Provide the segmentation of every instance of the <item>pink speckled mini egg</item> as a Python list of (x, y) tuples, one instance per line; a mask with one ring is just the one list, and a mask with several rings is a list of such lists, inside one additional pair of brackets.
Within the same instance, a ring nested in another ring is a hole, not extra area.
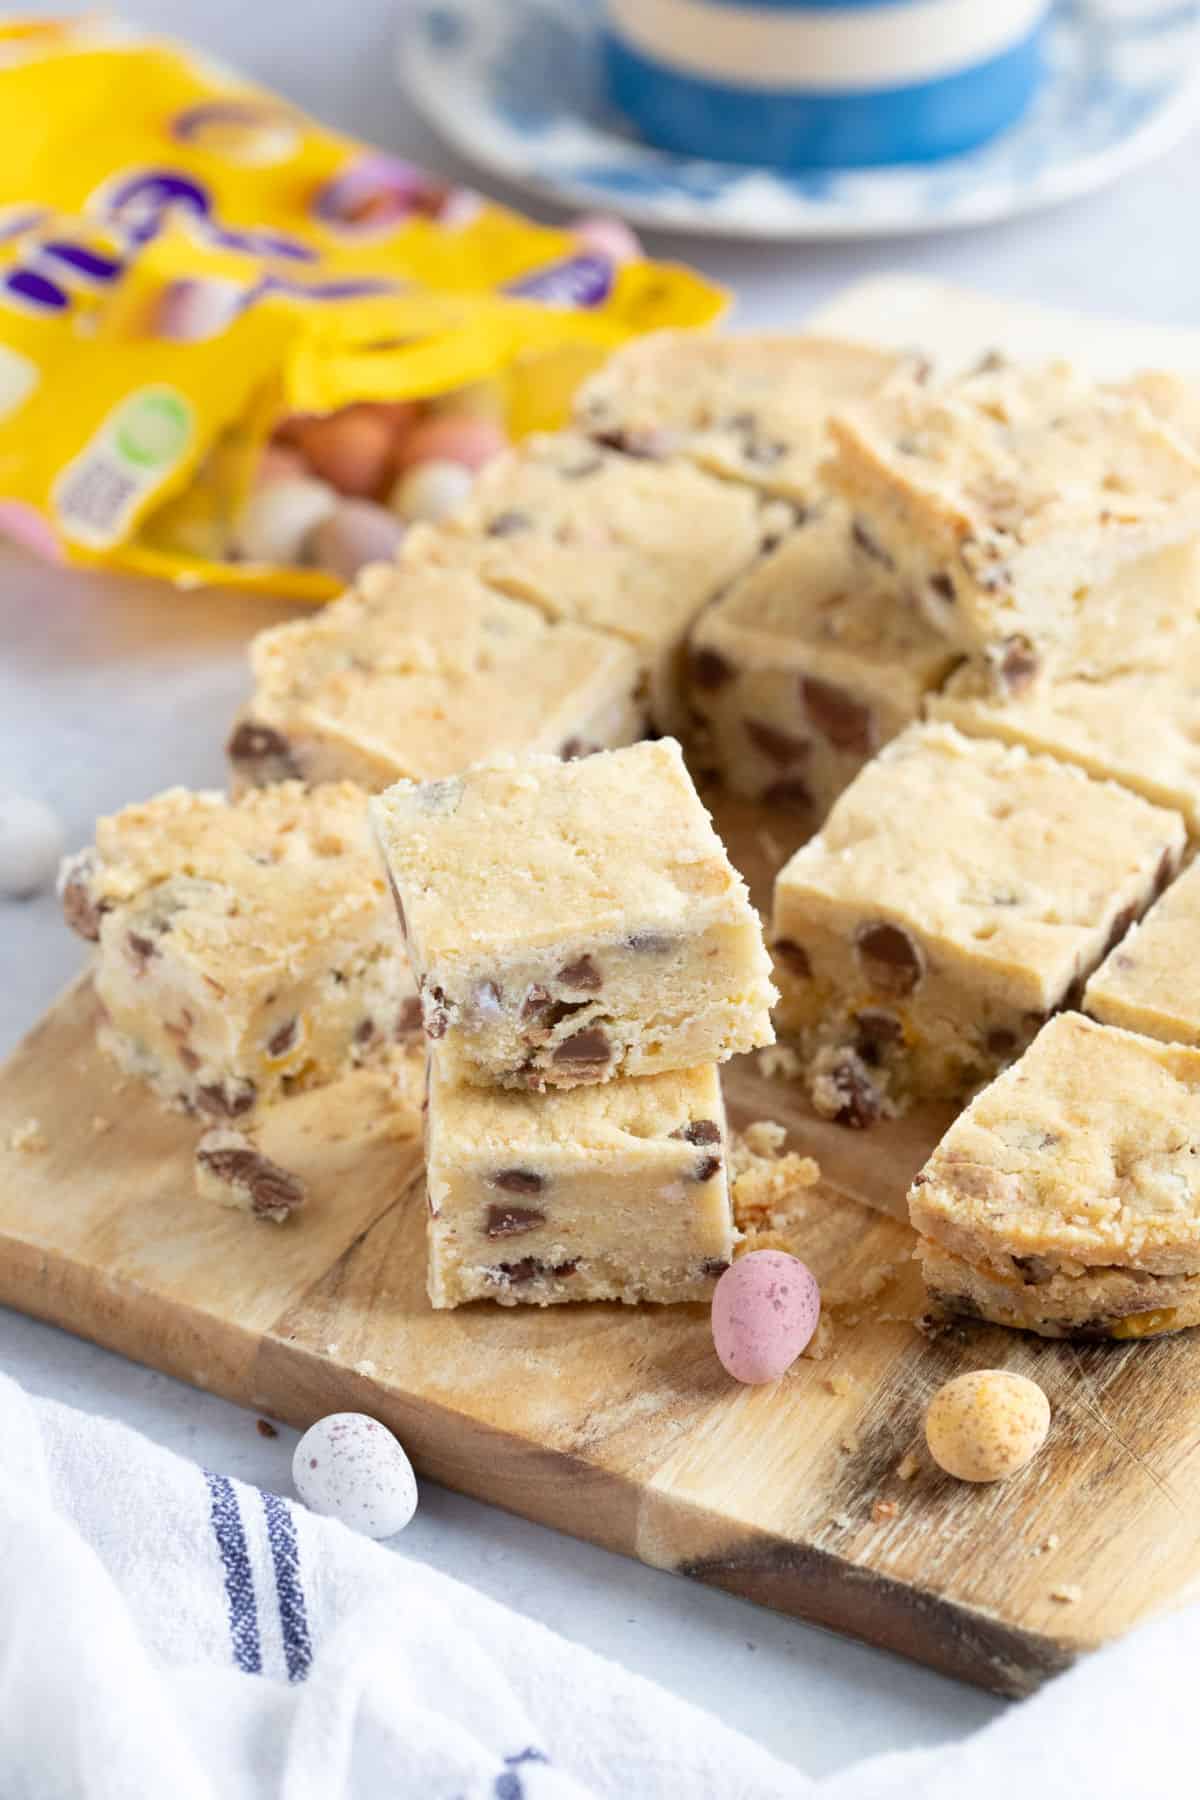
[(816, 1329), (820, 1310), (820, 1291), (815, 1277), (800, 1260), (779, 1250), (760, 1250), (739, 1257), (718, 1281), (712, 1300), (712, 1333), (717, 1356), (728, 1373), (744, 1384), (764, 1384), (782, 1376), (809, 1343)]

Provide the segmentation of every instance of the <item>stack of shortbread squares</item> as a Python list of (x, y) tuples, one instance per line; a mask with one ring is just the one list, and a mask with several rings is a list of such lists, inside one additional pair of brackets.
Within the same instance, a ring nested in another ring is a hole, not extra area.
[(772, 1042), (770, 965), (757, 916), (693, 787), (677, 743), (667, 738), (566, 763), (551, 757), (506, 759), (442, 781), (398, 783), (371, 803), (422, 1003), (430, 1056), (426, 1135), (431, 1299), (440, 1308), (478, 1298), (544, 1304), (577, 1299), (703, 1301), (731, 1259), (735, 1238), (726, 1167), (726, 1126), (717, 1064), (734, 1054)]

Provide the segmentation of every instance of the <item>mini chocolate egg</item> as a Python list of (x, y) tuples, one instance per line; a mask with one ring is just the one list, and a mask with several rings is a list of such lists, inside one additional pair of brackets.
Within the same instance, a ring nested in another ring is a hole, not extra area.
[(712, 1333), (717, 1356), (728, 1373), (741, 1382), (754, 1385), (774, 1381), (784, 1374), (809, 1343), (817, 1327), (820, 1309), (820, 1291), (815, 1277), (799, 1259), (779, 1250), (752, 1251), (736, 1259), (719, 1279), (712, 1300)]
[(925, 1418), (926, 1443), (934, 1460), (943, 1470), (960, 1480), (975, 1483), (990, 1482), (1007, 1478), (1027, 1466), (1046, 1440), (1051, 1418), (1048, 1398), (1034, 1381), (1006, 1370), (990, 1369), (967, 1372), (944, 1384), (933, 1397)]
[(271, 442), (276, 445), (280, 445), (299, 450), (302, 433), (317, 415), (306, 413), (291, 413), (278, 419), (273, 428)]
[(378, 1421), (362, 1413), (344, 1412), (325, 1416), (305, 1432), (295, 1447), (292, 1466), (294, 1484), (301, 1500), (313, 1512), (334, 1518), (372, 1538), (388, 1538), (405, 1528), (416, 1512), (418, 1497), (416, 1482), (409, 1459), (395, 1436)]
[(406, 472), (395, 485), (390, 496), (389, 505), (404, 521), (411, 523), (422, 521), (436, 522), (452, 512), (465, 501), (473, 485), (473, 473), (460, 463), (446, 460), (421, 462)]
[(422, 415), (421, 403), (414, 401), (375, 401), (363, 404), (365, 408), (369, 403), (369, 410), (387, 423), (393, 435), (394, 441), (412, 428)]
[(223, 278), (185, 278), (171, 282), (160, 295), (155, 310), (153, 335), (174, 342), (188, 343), (208, 340), (224, 332), (239, 312), (245, 297), (245, 289), (240, 283)]
[(390, 561), (398, 551), (405, 535), (405, 527), (389, 509), (365, 500), (347, 500), (340, 503), (335, 511), (318, 525), (307, 540), (308, 558), (315, 566), (351, 582), (362, 567), (371, 562)]
[(644, 259), (645, 252), (637, 236), (623, 220), (610, 215), (586, 215), (573, 223), (570, 228), (572, 237), (581, 248), (606, 256), (617, 266)]
[(64, 841), (62, 828), (56, 815), (37, 798), (14, 791), (0, 790), (0, 894), (12, 898), (25, 898), (52, 884), (63, 854)]
[(259, 488), (248, 497), (234, 526), (234, 539), (239, 552), (245, 560), (272, 564), (291, 565), (304, 563), (308, 538), (321, 522), (332, 515), (338, 504), (338, 495), (330, 485), (314, 478), (289, 477)]
[(443, 461), (459, 464), (475, 472), (506, 446), (508, 440), (498, 425), (486, 419), (467, 415), (446, 414), (425, 420), (411, 430), (397, 446), (397, 467), (403, 471), (423, 463)]
[(385, 489), (392, 469), (395, 444), (395, 430), (389, 419), (370, 405), (351, 405), (326, 417), (310, 418), (293, 427), (290, 439), (305, 457), (313, 473), (347, 497), (364, 498), (380, 495)]

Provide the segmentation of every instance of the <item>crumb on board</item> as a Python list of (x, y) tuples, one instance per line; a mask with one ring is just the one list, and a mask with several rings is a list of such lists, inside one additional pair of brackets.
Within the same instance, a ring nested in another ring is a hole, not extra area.
[(1037, 1545), (1034, 1548), (1032, 1554), (1038, 1556), (1051, 1553), (1059, 1547), (1061, 1540), (1059, 1534), (1051, 1533)]
[(797, 1052), (788, 1045), (778, 1044), (762, 1048), (757, 1055), (757, 1068), (766, 1079), (791, 1080), (796, 1079), (802, 1074), (803, 1064)]
[(780, 1121), (760, 1118), (734, 1134), (730, 1150), (730, 1164), (735, 1177), (764, 1169), (788, 1170), (788, 1185), (812, 1186), (820, 1179), (820, 1171), (814, 1159), (786, 1153), (787, 1129)]
[(899, 1480), (906, 1482), (912, 1480), (920, 1470), (920, 1458), (912, 1451), (908, 1451), (901, 1459), (895, 1471)]
[[(755, 1120), (744, 1131), (734, 1134), (730, 1152), (733, 1209), (739, 1231), (759, 1234), (780, 1229), (781, 1215), (791, 1200), (820, 1181), (820, 1169), (812, 1158), (785, 1151), (786, 1129), (775, 1120)], [(757, 1236), (745, 1248), (787, 1248), (783, 1245), (765, 1244)]]
[(363, 1359), (354, 1364), (354, 1371), (365, 1378), (373, 1378), (377, 1372), (377, 1365), (373, 1359)]
[(43, 1133), (39, 1121), (36, 1117), (30, 1116), (12, 1128), (8, 1138), (8, 1146), (11, 1150), (27, 1154), (36, 1154), (44, 1152), (49, 1148), (48, 1140)]
[(831, 1517), (830, 1524), (841, 1530), (853, 1530), (855, 1522), (846, 1511)]
[(277, 1438), (279, 1434), (276, 1426), (267, 1419), (260, 1417), (256, 1420), (256, 1429), (260, 1436), (269, 1439)]
[(815, 1361), (826, 1360), (832, 1352), (834, 1337), (834, 1327), (827, 1315), (821, 1314), (816, 1330), (802, 1354), (803, 1358)]
[(1050, 1599), (1061, 1604), (1077, 1604), (1082, 1598), (1083, 1592), (1082, 1588), (1074, 1584), (1061, 1584), (1050, 1590)]
[(839, 1440), (839, 1447), (846, 1455), (855, 1453), (861, 1448), (861, 1439), (858, 1433), (851, 1431), (846, 1431)]
[(786, 1127), (777, 1120), (761, 1119), (748, 1124), (740, 1136), (741, 1142), (753, 1157), (772, 1158), (780, 1156), (785, 1148), (787, 1134)]
[(98, 1135), (104, 1134), (113, 1129), (112, 1121), (105, 1116), (97, 1114), (93, 1116), (91, 1124), (92, 1131)]
[(879, 1261), (859, 1273), (849, 1281), (827, 1285), (823, 1293), (826, 1304), (840, 1308), (860, 1306), (877, 1298), (899, 1275), (909, 1265), (910, 1257)]
[(325, 1347), (325, 1352), (328, 1356), (333, 1357), (337, 1356), (340, 1351), (340, 1343), (336, 1342), (330, 1342)]
[(899, 1514), (900, 1508), (896, 1501), (888, 1499), (877, 1499), (873, 1504), (871, 1517), (874, 1523), (883, 1523), (896, 1518)]
[(824, 1377), (822, 1385), (828, 1393), (838, 1398), (846, 1397), (857, 1391), (861, 1385), (857, 1379), (843, 1372), (835, 1372)]

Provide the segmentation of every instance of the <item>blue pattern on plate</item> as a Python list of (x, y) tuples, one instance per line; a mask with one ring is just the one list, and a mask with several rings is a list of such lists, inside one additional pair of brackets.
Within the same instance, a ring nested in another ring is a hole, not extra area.
[(1111, 0), (1057, 0), (1047, 35), (1048, 77), (1022, 121), (981, 147), (929, 165), (819, 171), (757, 169), (676, 155), (649, 147), (616, 115), (603, 94), (600, 0), (439, 0), (416, 7), (405, 48), (405, 72), (412, 98), (459, 149), (500, 174), (580, 204), (615, 208), (637, 222), (745, 236), (791, 238), (917, 231), (1015, 215), (1098, 187), (1180, 136), (1200, 114), (1200, 75), (1196, 55), (1200, 0)]
[(596, 54), (596, 41), (590, 33), (579, 29), (579, 18), (557, 16), (553, 8), (513, 5), (511, 29), (493, 56), (486, 81), (496, 111), (514, 130), (534, 137), (550, 131), (564, 119), (595, 116), (602, 102), (602, 68)]

